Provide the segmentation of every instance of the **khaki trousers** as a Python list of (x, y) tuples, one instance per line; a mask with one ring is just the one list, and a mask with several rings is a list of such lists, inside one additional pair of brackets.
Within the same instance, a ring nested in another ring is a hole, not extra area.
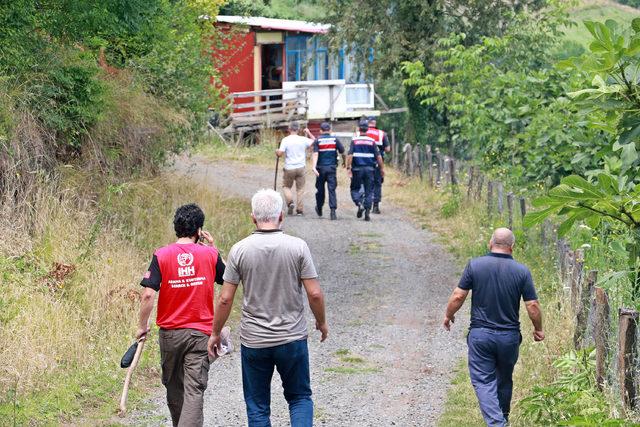
[(203, 426), (203, 394), (207, 387), (209, 367), (209, 363), (207, 350), (208, 336), (202, 332), (192, 329), (175, 329), (171, 330), (161, 329), (159, 334), (162, 374), (162, 382), (167, 392), (167, 402), (172, 418), (173, 426)]
[(304, 202), (303, 202), (305, 182), (306, 182), (305, 175), (305, 167), (288, 170), (285, 169), (283, 175), (283, 189), (287, 207), (293, 202), (293, 197), (292, 188), (295, 181), (296, 188), (296, 211), (302, 212), (304, 207)]

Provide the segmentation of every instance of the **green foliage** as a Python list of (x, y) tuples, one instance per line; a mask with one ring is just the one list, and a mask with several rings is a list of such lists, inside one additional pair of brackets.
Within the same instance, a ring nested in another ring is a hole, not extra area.
[(119, 75), (124, 69), (131, 70), (134, 81), (148, 93), (191, 115), (193, 127), (199, 129), (207, 109), (217, 98), (212, 91), (211, 76), (215, 74), (210, 54), (215, 28), (204, 16), (215, 16), (221, 0), (89, 0), (85, 1), (63, 0), (17, 0), (0, 4), (0, 76), (6, 76), (4, 90), (11, 92), (12, 104), (33, 111), (44, 127), (53, 131), (56, 141), (63, 152), (69, 147), (77, 150), (82, 146), (86, 132), (99, 121), (106, 110), (110, 95), (103, 82), (105, 74)]
[(563, 61), (560, 65), (565, 68), (584, 75), (592, 82), (590, 87), (573, 91), (568, 94), (580, 108), (581, 117), (590, 127), (608, 135), (609, 145), (597, 159), (596, 167), (584, 174), (586, 178), (578, 176), (570, 176), (562, 180), (561, 184), (549, 191), (548, 195), (537, 200), (535, 206), (545, 208), (527, 216), (527, 223), (535, 224), (554, 214), (563, 216), (564, 220), (559, 229), (559, 234), (565, 234), (577, 223), (584, 223), (594, 229), (604, 222), (613, 222), (612, 232), (621, 239), (631, 234), (633, 240), (627, 244), (628, 263), (634, 298), (640, 298), (640, 180), (637, 175), (640, 164), (640, 101), (638, 81), (640, 62), (640, 17), (632, 21), (631, 32), (624, 31), (612, 20), (602, 23), (588, 21), (584, 23), (593, 38), (588, 55)]
[[(576, 119), (577, 108), (563, 94), (580, 86), (583, 81), (581, 76), (554, 67), (555, 59), (554, 54), (560, 45), (560, 29), (568, 21), (563, 9), (553, 9), (537, 16), (519, 15), (516, 24), (503, 37), (486, 37), (481, 43), (467, 46), (465, 33), (439, 39), (435, 55), (440, 62), (438, 69), (431, 71), (420, 61), (405, 62), (403, 67), (407, 76), (405, 85), (415, 87), (424, 104), (431, 106), (446, 120), (448, 133), (440, 137), (439, 145), (448, 145), (457, 155), (474, 158), (486, 169), (497, 175), (507, 175), (525, 185), (549, 182), (558, 182), (561, 177), (573, 171), (583, 171), (594, 158), (584, 154), (599, 150), (599, 144), (593, 144), (597, 132)], [(574, 155), (581, 141), (589, 141), (589, 150), (581, 149), (579, 158)]]
[(557, 379), (549, 385), (535, 387), (530, 395), (519, 402), (520, 418), (528, 424), (545, 425), (590, 426), (618, 426), (629, 425), (626, 420), (610, 419), (608, 406), (602, 393), (597, 390), (593, 373), (595, 369), (595, 350), (585, 350), (577, 353), (571, 352), (561, 357), (553, 363), (553, 367), (558, 371)]

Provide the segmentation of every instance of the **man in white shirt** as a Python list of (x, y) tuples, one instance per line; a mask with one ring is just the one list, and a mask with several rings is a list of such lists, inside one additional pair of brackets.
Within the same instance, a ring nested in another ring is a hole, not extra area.
[(314, 137), (308, 128), (303, 129), (307, 137), (298, 135), (300, 125), (296, 122), (291, 122), (289, 126), (289, 135), (282, 139), (280, 147), (276, 151), (276, 155), (279, 157), (285, 156), (285, 161), (283, 177), (283, 188), (288, 210), (288, 215), (292, 215), (294, 207), (292, 189), (294, 182), (296, 187), (296, 211), (297, 215), (302, 215), (304, 206), (303, 201), (305, 181), (305, 168), (307, 151), (313, 145)]

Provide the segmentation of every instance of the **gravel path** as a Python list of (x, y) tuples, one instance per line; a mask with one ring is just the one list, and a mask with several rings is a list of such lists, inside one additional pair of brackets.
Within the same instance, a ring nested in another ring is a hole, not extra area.
[[(319, 343), (319, 333), (310, 330), (314, 324), (312, 314), (308, 312), (310, 359), (316, 425), (337, 426), (422, 426), (435, 425), (442, 411), (453, 368), (465, 351), (462, 333), (466, 319), (458, 323), (453, 333), (444, 332), (440, 324), (447, 298), (456, 283), (460, 270), (447, 250), (435, 241), (435, 235), (415, 226), (404, 210), (382, 203), (383, 215), (373, 215), (370, 224), (357, 219), (344, 182), (338, 187), (338, 221), (328, 221), (328, 207), (322, 219), (313, 212), (315, 188), (312, 173), (308, 172), (304, 217), (286, 217), (284, 227), (286, 232), (306, 239), (314, 258), (326, 299), (330, 336), (326, 343)], [(247, 425), (242, 392), (239, 351), (215, 362), (210, 371), (209, 385), (205, 397), (205, 426), (230, 426)], [(174, 165), (175, 172), (223, 189), (227, 194), (249, 198), (258, 188), (269, 187), (273, 182), (273, 170), (259, 166), (182, 157)], [(138, 425), (171, 425), (162, 390), (159, 390), (152, 403), (155, 410), (135, 414), (128, 422)], [(272, 389), (272, 422), (274, 426), (288, 426), (288, 414), (279, 378), (276, 372)], [(232, 326), (232, 334), (238, 344), (238, 330)]]

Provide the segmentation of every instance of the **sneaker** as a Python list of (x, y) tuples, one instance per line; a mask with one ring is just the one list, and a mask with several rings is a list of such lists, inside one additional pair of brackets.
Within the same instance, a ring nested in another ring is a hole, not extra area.
[(372, 213), (377, 214), (381, 214), (379, 207), (379, 204), (377, 203), (375, 203), (372, 210)]
[(337, 220), (337, 217), (335, 209), (331, 209), (330, 215), (330, 219), (333, 220)]
[(366, 211), (365, 209), (365, 213), (364, 220), (366, 221), (370, 221), (370, 211), (368, 208)]
[(363, 214), (364, 210), (362, 206), (360, 205), (358, 205), (357, 215), (356, 213), (357, 218), (361, 218)]
[(315, 207), (315, 211), (319, 217), (322, 217), (323, 213), (322, 212), (322, 207), (316, 205)]
[(288, 206), (287, 214), (289, 215), (293, 215), (294, 206), (293, 203), (290, 203)]
[(296, 215), (299, 216), (303, 216), (303, 211), (301, 210), (296, 210)]

